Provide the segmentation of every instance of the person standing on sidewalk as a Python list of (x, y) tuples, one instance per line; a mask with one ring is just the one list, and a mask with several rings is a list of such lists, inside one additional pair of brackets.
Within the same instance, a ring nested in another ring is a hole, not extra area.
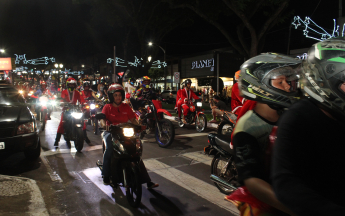
[(227, 107), (225, 103), (221, 100), (219, 96), (217, 96), (217, 95), (213, 97), (214, 105), (215, 106), (210, 105), (210, 106), (212, 110), (213, 119), (210, 121), (208, 122), (211, 123), (217, 123), (216, 117), (218, 116), (222, 116), (224, 113), (224, 111), (227, 111)]

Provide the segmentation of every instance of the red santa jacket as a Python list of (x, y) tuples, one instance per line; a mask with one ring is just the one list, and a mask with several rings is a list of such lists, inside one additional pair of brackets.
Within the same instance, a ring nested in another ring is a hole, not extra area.
[(70, 102), (74, 104), (75, 105), (79, 100), (79, 103), (84, 103), (84, 101), (85, 101), (83, 97), (80, 97), (80, 93), (76, 90), (74, 90), (72, 95), (70, 97), (70, 95), (67, 89), (65, 90), (63, 90), (61, 94), (61, 98), (65, 100), (66, 102)]
[[(176, 98), (176, 106), (175, 104), (176, 108), (178, 106), (178, 102), (179, 100), (184, 101), (185, 97), (186, 98), (189, 100), (193, 99), (191, 98), (198, 99), (200, 98), (190, 89), (188, 90), (185, 88), (183, 89), (178, 90)], [(189, 99), (188, 96), (187, 91), (189, 91)]]
[(235, 83), (232, 88), (231, 99), (231, 104), (232, 112), (237, 115), (238, 115), (242, 107), (245, 100), (244, 98), (240, 96), (240, 92), (238, 87), (238, 83)]
[(87, 98), (92, 97), (94, 97), (92, 95), (92, 91), (90, 90), (84, 90), (80, 92), (80, 96), (84, 99), (84, 102)]

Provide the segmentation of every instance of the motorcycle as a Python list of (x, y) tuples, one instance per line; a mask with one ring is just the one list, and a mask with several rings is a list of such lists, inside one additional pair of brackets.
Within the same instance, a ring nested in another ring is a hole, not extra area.
[(63, 109), (64, 117), (63, 119), (64, 123), (64, 139), (68, 142), (72, 140), (74, 142), (76, 150), (79, 152), (83, 149), (84, 138), (83, 131), (83, 123), (84, 125), (83, 117), (83, 113), (79, 107), (79, 105), (73, 105), (69, 103), (63, 103), (64, 107)]
[[(143, 127), (129, 123), (124, 123), (116, 125), (111, 125), (107, 131), (111, 133), (113, 144), (113, 155), (111, 165), (111, 175), (110, 177), (113, 185), (111, 185), (115, 187), (119, 184), (123, 185), (119, 185), (125, 188), (126, 192), (126, 196), (127, 200), (132, 207), (136, 208), (140, 205), (141, 201), (142, 193), (142, 188), (140, 176), (139, 162), (141, 161), (142, 152), (143, 148), (139, 135)], [(105, 119), (105, 115), (101, 113), (96, 115), (96, 119)], [(97, 165), (102, 172), (103, 167), (102, 163), (99, 161), (97, 161)], [(102, 142), (103, 150), (103, 154), (105, 150), (105, 141), (103, 138)], [(115, 158), (120, 160), (115, 164)]]
[(236, 123), (237, 117), (236, 115), (231, 112), (225, 111), (222, 117), (223, 118), (221, 122), (219, 124), (217, 128), (217, 133), (223, 135), (231, 136), (232, 133)]
[(155, 133), (155, 137), (156, 141), (160, 147), (165, 148), (171, 145), (174, 139), (175, 133), (175, 129), (171, 121), (164, 119), (163, 112), (169, 116), (173, 116), (166, 109), (162, 109), (162, 105), (160, 101), (156, 100), (146, 100), (146, 105), (144, 110), (138, 111), (134, 110), (136, 117), (142, 125), (145, 125), (147, 129), (141, 134), (141, 138), (143, 138), (145, 134), (149, 134), (154, 131)]
[(234, 163), (234, 157), (235, 157), (233, 149), (230, 148), (231, 137), (213, 133), (208, 134), (208, 141), (210, 145), (204, 148), (204, 152), (209, 155), (213, 155), (214, 157), (211, 163), (211, 173), (210, 177), (211, 181), (213, 181), (215, 185), (221, 192), (225, 194), (229, 194), (235, 190), (239, 187), (239, 183), (237, 182), (238, 176), (237, 170)]
[(83, 110), (84, 114), (84, 118), (87, 119), (88, 124), (90, 124), (92, 125), (94, 134), (97, 135), (98, 133), (98, 121), (95, 117), (95, 116), (97, 113), (96, 108), (97, 110), (100, 106), (99, 104), (95, 103), (95, 101), (91, 99), (86, 103), (84, 103)]
[[(196, 103), (197, 106), (195, 107), (192, 101), (188, 101), (187, 103), (189, 106), (189, 111), (185, 119), (188, 125), (190, 125), (194, 123), (195, 121), (196, 130), (199, 132), (203, 132), (207, 127), (207, 119), (204, 113), (203, 114), (204, 109), (202, 109), (202, 102), (198, 100)], [(179, 127), (183, 127), (186, 125), (181, 121), (179, 121)]]

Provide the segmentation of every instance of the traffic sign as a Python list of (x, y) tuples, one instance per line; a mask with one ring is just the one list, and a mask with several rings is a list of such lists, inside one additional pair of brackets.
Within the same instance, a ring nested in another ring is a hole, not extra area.
[(179, 83), (180, 81), (180, 72), (174, 72), (174, 83)]

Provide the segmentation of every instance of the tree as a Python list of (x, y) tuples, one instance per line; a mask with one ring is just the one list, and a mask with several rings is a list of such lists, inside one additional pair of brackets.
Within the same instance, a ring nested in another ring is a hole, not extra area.
[[(171, 8), (175, 9), (180, 8), (184, 9), (186, 8), (192, 11), (196, 14), (201, 17), (214, 26), (224, 35), (232, 47), (245, 57), (252, 57), (260, 53), (265, 43), (266, 34), (276, 25), (285, 21), (292, 12), (285, 12), (290, 0), (201, 0), (162, 0), (170, 4)], [(236, 25), (236, 35), (231, 29), (231, 25)], [(246, 34), (250, 36), (248, 40)]]
[(159, 80), (161, 80), (164, 76), (164, 70), (161, 68), (150, 68), (148, 71), (148, 75), (153, 81), (155, 83)]

